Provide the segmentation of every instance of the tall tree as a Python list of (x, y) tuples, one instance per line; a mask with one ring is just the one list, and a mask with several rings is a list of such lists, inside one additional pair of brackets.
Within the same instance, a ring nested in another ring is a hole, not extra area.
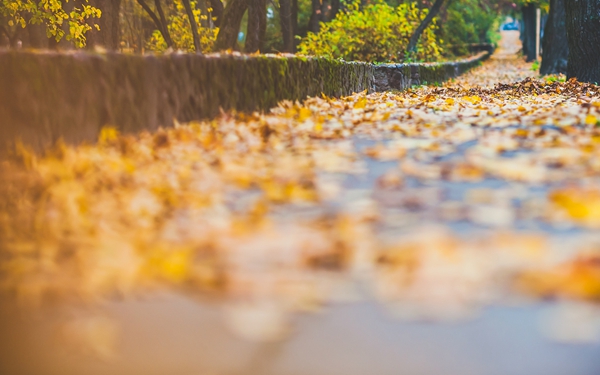
[(215, 48), (218, 50), (234, 49), (236, 47), (238, 35), (242, 19), (248, 7), (248, 2), (252, 0), (229, 0), (224, 10), (219, 32), (216, 42)]
[(523, 52), (526, 57), (526, 61), (530, 62), (536, 60), (536, 6), (532, 4), (527, 4), (522, 6), (522, 12), (523, 28), (522, 32)]
[(298, 25), (298, 17), (299, 11), (298, 0), (292, 0), (291, 9), (292, 27), (294, 38), (294, 50), (296, 49), (297, 43), (295, 36), (299, 34)]
[(588, 82), (600, 83), (600, 1), (596, 0), (565, 0), (566, 18), (566, 24), (569, 53), (567, 76), (570, 78), (574, 77), (581, 81)]
[[(161, 24), (162, 26), (162, 32), (161, 32), (166, 42), (168, 47), (172, 47), (174, 44), (171, 38), (168, 28), (168, 23), (163, 9), (160, 0), (154, 0), (155, 6), (156, 9), (159, 15)], [(159, 27), (159, 31), (161, 30)]]
[(88, 41), (88, 47), (101, 46), (110, 50), (116, 50), (119, 48), (120, 36), (120, 29), (119, 14), (120, 12), (121, 0), (90, 0), (90, 3), (97, 8), (101, 10), (102, 14), (100, 18), (95, 23), (99, 26), (99, 30), (93, 29), (90, 31)]
[[(209, 13), (208, 10), (207, 1), (205, 0), (197, 0), (196, 5), (197, 7), (200, 11), (201, 16), (199, 21), (202, 28), (209, 28), (210, 26), (210, 20), (208, 17)], [(202, 16), (207, 16), (206, 18)]]
[(212, 9), (212, 16), (214, 24), (216, 27), (220, 27), (220, 24), (223, 16), (224, 8), (223, 2), (220, 0), (208, 0), (208, 4)]
[(279, 0), (280, 6), (279, 15), (280, 13), (280, 23), (283, 39), (283, 52), (288, 52), (292, 53), (295, 52), (294, 38), (294, 34), (292, 18), (292, 0)]
[(544, 35), (542, 43), (542, 60), (540, 68), (540, 74), (544, 75), (551, 74), (566, 73), (567, 69), (568, 53), (569, 53), (566, 29), (566, 18), (564, 0), (550, 0), (550, 6), (548, 18), (544, 30)]
[(7, 39), (8, 42), (8, 46), (12, 48), (17, 48), (19, 40), (20, 40), (20, 34), (22, 33), (23, 29), (19, 27), (15, 28), (12, 32), (6, 27), (2, 25), (0, 25), (0, 35), (4, 35)]
[(409, 41), (407, 48), (407, 55), (413, 54), (416, 50), (419, 39), (421, 35), (437, 15), (439, 12), (445, 0), (436, 0), (426, 16), (421, 22), (412, 35)]
[(341, 10), (341, 0), (331, 0), (331, 4), (330, 19), (334, 19), (339, 11)]
[(181, 0), (184, 6), (189, 20), (192, 32), (194, 46), (196, 53), (202, 54), (202, 50), (198, 30), (198, 26), (196, 22), (192, 7), (191, 6), (190, 0)]
[(152, 20), (159, 31), (162, 35), (168, 47), (173, 47), (173, 42), (171, 38), (170, 34), (168, 30), (168, 24), (163, 10), (161, 5), (160, 0), (155, 0), (155, 7), (159, 15), (158, 17), (155, 13), (145, 1), (146, 0), (136, 0), (137, 2), (148, 15)]
[(29, 40), (29, 47), (34, 48), (43, 48), (47, 47), (48, 43), (48, 39), (45, 32), (43, 25), (37, 24), (31, 24), (26, 27), (28, 32)]
[(250, 53), (264, 50), (262, 49), (266, 34), (267, 21), (266, 14), (267, 10), (266, 5), (267, 5), (266, 0), (249, 0), (248, 13), (248, 22), (245, 46), (245, 51)]
[(322, 20), (323, 13), (322, 12), (322, 0), (311, 0), (312, 8), (312, 12), (309, 21), (308, 27), (308, 31), (315, 33), (315, 34), (319, 32), (320, 27), (320, 23)]

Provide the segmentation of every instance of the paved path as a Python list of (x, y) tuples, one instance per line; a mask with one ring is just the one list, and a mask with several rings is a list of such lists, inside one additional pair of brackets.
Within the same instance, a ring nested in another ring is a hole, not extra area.
[[(594, 301), (600, 298), (599, 236), (600, 218), (600, 101), (598, 88), (554, 77), (531, 79), (534, 74), (516, 55), (508, 32), (498, 53), (478, 69), (442, 87), (423, 87), (400, 93), (357, 94), (343, 99), (311, 98), (301, 105), (285, 101), (269, 115), (226, 115), (212, 122), (194, 123), (132, 138), (106, 128), (96, 146), (59, 147), (46, 158), (37, 159), (24, 152), (19, 162), (1, 164), (7, 182), (0, 187), (0, 224), (3, 256), (1, 286), (27, 303), (39, 303), (47, 296), (71, 299), (98, 300), (114, 295), (133, 296), (143, 291), (167, 288), (201, 295), (224, 296), (233, 304), (229, 324), (240, 335), (255, 339), (275, 339), (285, 332), (290, 312), (316, 310), (328, 302), (373, 299), (405, 318), (460, 319), (487, 305), (550, 295), (567, 301)], [(585, 304), (588, 316), (597, 316), (596, 306)]]

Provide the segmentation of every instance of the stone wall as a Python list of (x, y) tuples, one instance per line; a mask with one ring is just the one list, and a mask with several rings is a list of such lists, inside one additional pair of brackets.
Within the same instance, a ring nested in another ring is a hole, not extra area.
[(429, 84), (429, 85), (441, 83), (449, 79), (457, 77), (472, 68), (478, 65), (490, 56), (490, 52), (483, 51), (467, 59), (452, 62), (432, 63), (402, 64), (390, 64), (374, 65), (374, 73), (373, 91), (403, 90), (413, 86)]
[(17, 139), (41, 152), (61, 138), (68, 143), (95, 141), (101, 128), (107, 125), (114, 126), (125, 132), (137, 132), (172, 125), (174, 118), (181, 122), (215, 117), (223, 110), (252, 111), (269, 109), (283, 99), (298, 100), (323, 93), (334, 98), (362, 91), (401, 90), (417, 84), (442, 82), (463, 72), (488, 56), (486, 51), (471, 59), (455, 63), (374, 65), (366, 63), (344, 62), (320, 58), (305, 58), (289, 56), (247, 56), (230, 54), (202, 56), (189, 54), (172, 54), (160, 56), (143, 56), (112, 53), (101, 54), (86, 52), (44, 52), (0, 50), (0, 153), (10, 149)]

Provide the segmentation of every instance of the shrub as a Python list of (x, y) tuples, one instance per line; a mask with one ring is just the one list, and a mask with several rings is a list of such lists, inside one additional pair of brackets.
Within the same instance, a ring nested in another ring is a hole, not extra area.
[[(427, 15), (427, 10), (420, 10), (413, 4), (402, 4), (394, 8), (379, 0), (360, 9), (357, 1), (348, 4), (346, 10), (339, 13), (332, 21), (322, 24), (319, 34), (310, 33), (304, 38), (298, 47), (298, 52), (302, 54), (323, 56), (348, 60), (356, 60), (372, 62), (396, 62), (405, 60), (405, 51), (410, 37), (420, 22)], [(436, 39), (435, 31), (438, 26), (433, 22), (421, 36), (414, 59), (428, 61), (439, 59), (443, 50)]]
[(496, 10), (485, 4), (477, 0), (462, 0), (459, 2), (451, 2), (449, 5), (438, 33), (443, 42), (445, 51), (450, 52), (456, 55), (464, 55), (469, 52), (465, 44), (478, 43), (492, 43), (497, 42), (497, 29), (499, 25), (499, 16)]

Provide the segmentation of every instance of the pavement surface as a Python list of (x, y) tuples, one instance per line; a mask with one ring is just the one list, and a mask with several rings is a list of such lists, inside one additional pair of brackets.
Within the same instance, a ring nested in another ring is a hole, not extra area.
[[(269, 114), (225, 115), (214, 121), (179, 125), (174, 128), (131, 136), (105, 128), (97, 144), (74, 147), (60, 145), (41, 159), (25, 150), (0, 166), (5, 182), (0, 189), (0, 286), (10, 302), (3, 319), (5, 363), (13, 373), (61, 374), (76, 373), (157, 373), (288, 374), (394, 374), (399, 369), (408, 374), (597, 374), (600, 330), (600, 113), (600, 88), (555, 76), (539, 78), (518, 55), (518, 32), (504, 32), (500, 48), (487, 63), (440, 87), (417, 87), (404, 92), (360, 93), (344, 98), (309, 98), (303, 103), (283, 102)], [(14, 304), (43, 316), (37, 323), (16, 324)], [(38, 365), (27, 362), (28, 354), (40, 359)]]

